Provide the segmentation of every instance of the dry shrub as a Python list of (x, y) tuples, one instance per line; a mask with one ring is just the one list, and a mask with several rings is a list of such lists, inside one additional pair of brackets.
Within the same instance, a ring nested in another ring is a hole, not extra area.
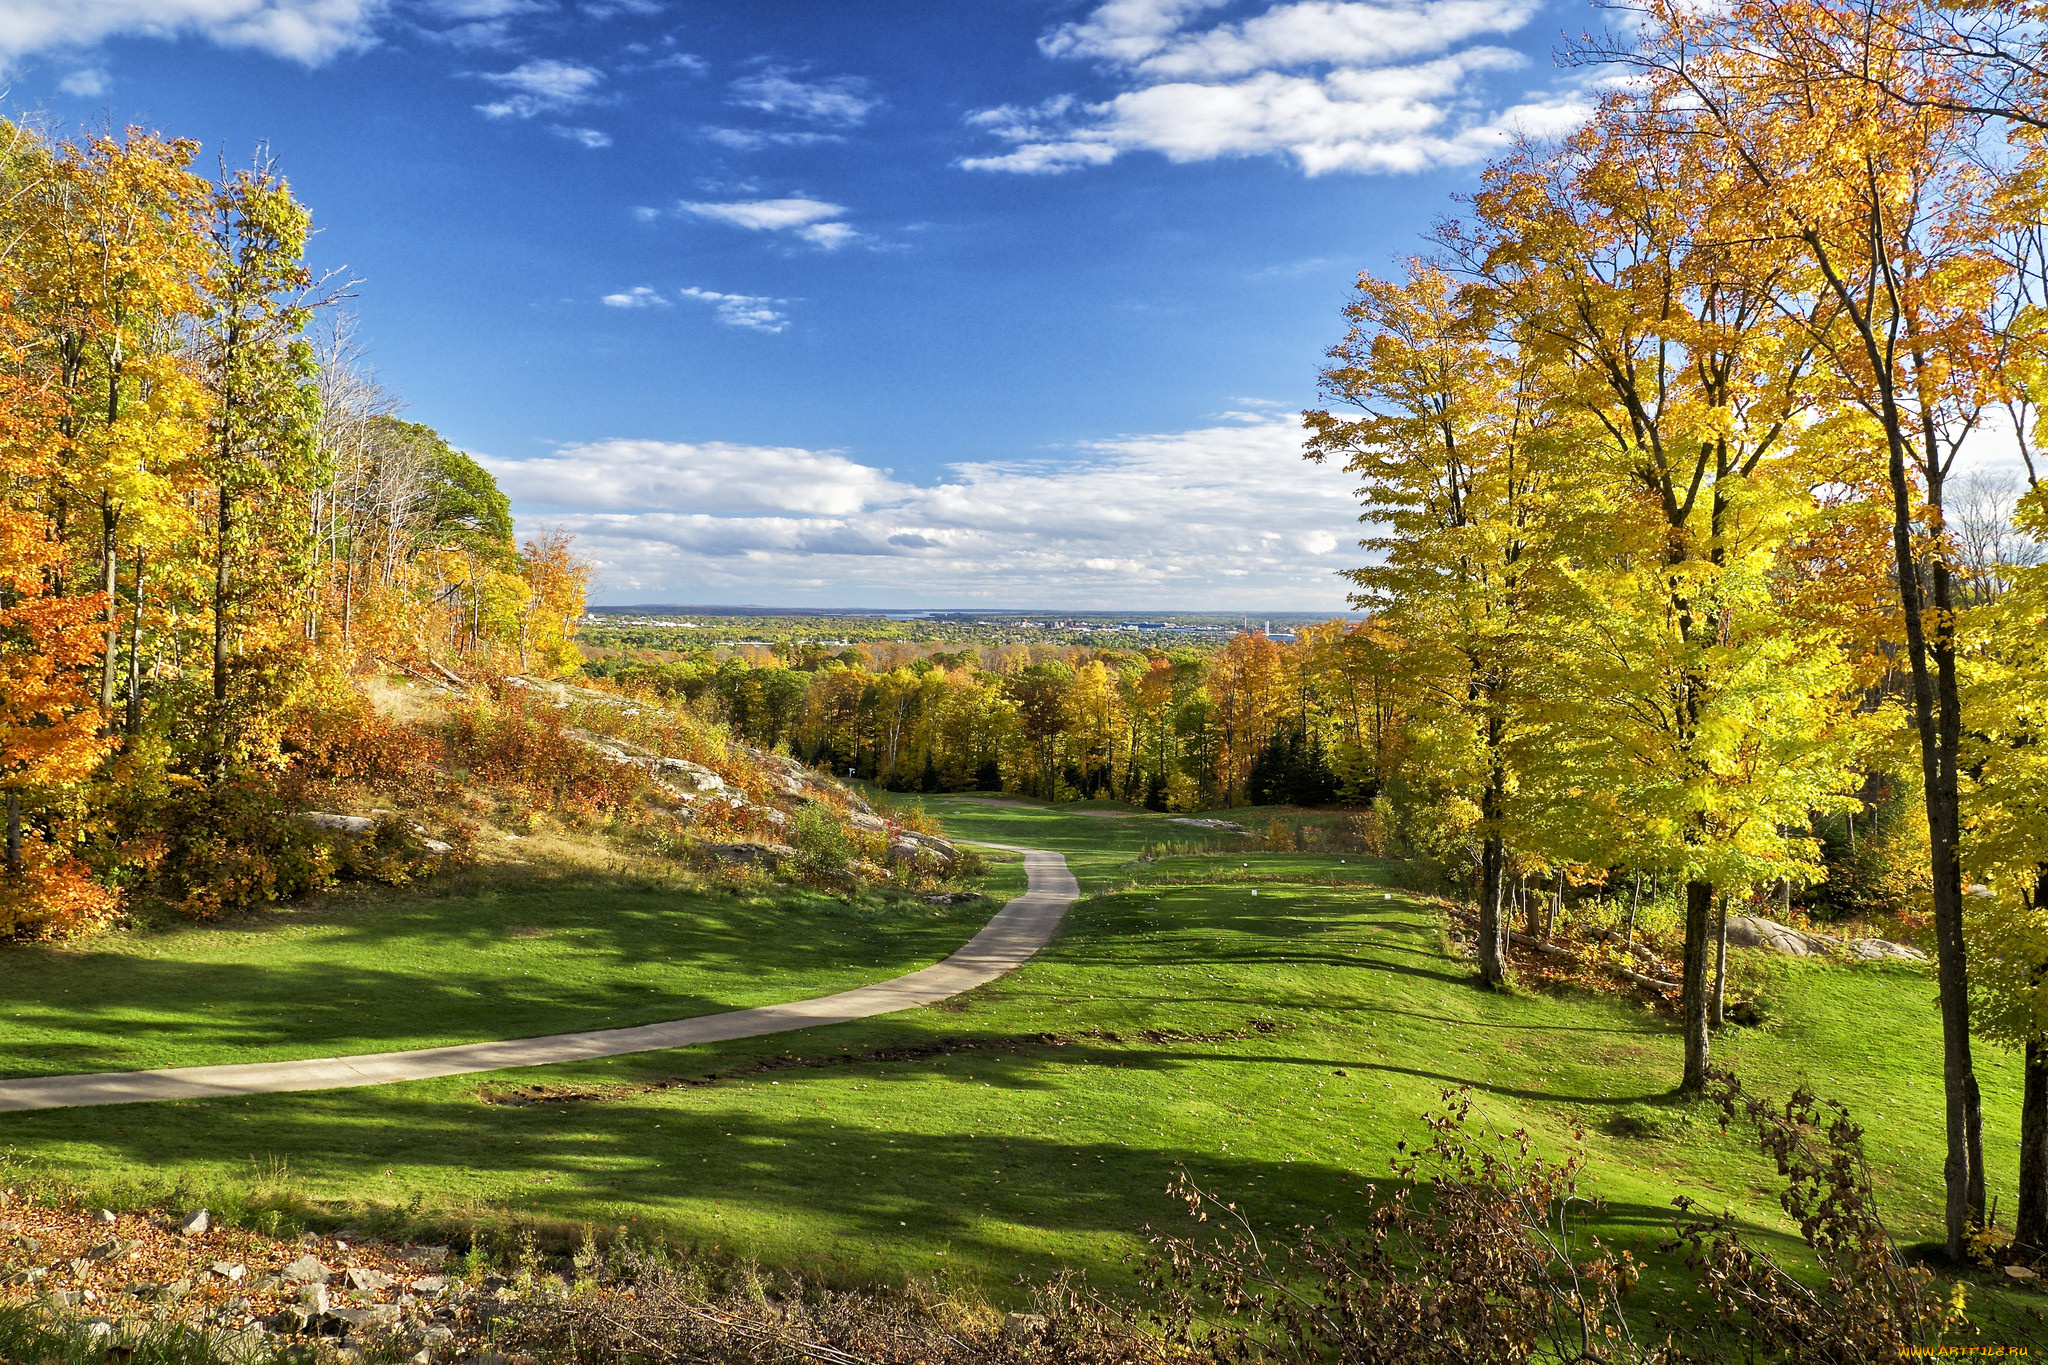
[(473, 704), (456, 709), (445, 731), (449, 761), (476, 781), (525, 793), (543, 805), (587, 815), (622, 810), (632, 805), (649, 783), (642, 770), (608, 760), (567, 733), (561, 712), (514, 690), (499, 704)]
[(581, 1292), (565, 1300), (526, 1300), (499, 1319), (498, 1344), (581, 1365), (717, 1363), (721, 1365), (1124, 1365), (1160, 1365), (1189, 1359), (1140, 1327), (1133, 1316), (1058, 1281), (1039, 1293), (1036, 1314), (1019, 1318), (955, 1300), (922, 1283), (902, 1289), (831, 1290), (790, 1277), (765, 1278), (750, 1267), (720, 1274), (699, 1266), (679, 1267), (633, 1247), (615, 1247), (608, 1258), (587, 1250), (578, 1260), (586, 1278)]
[(1215, 1215), (1229, 1233), (1223, 1242), (1158, 1237), (1146, 1283), (1165, 1303), (1169, 1339), (1207, 1359), (1229, 1362), (1345, 1362), (1349, 1365), (1459, 1365), (1527, 1361), (1538, 1346), (1562, 1360), (1641, 1360), (1619, 1303), (1638, 1275), (1635, 1262), (1574, 1228), (1573, 1212), (1593, 1205), (1576, 1191), (1581, 1156), (1557, 1163), (1532, 1154), (1526, 1132), (1469, 1136), (1470, 1093), (1446, 1089), (1441, 1111), (1428, 1114), (1429, 1143), (1413, 1152), (1404, 1141), (1390, 1166), (1403, 1185), (1389, 1195), (1368, 1186), (1373, 1204), (1357, 1237), (1339, 1232), (1331, 1219), (1323, 1229), (1297, 1229), (1292, 1245), (1266, 1245), (1234, 1204), (1218, 1202), (1183, 1174), (1170, 1189), (1201, 1222)]
[(1740, 1119), (1754, 1125), (1760, 1149), (1788, 1182), (1779, 1200), (1813, 1251), (1825, 1278), (1819, 1285), (1808, 1285), (1738, 1235), (1732, 1214), (1708, 1215), (1680, 1197), (1679, 1242), (1717, 1310), (1718, 1322), (1698, 1339), (1673, 1349), (1672, 1361), (1791, 1360), (1827, 1365), (1900, 1360), (1929, 1353), (1962, 1318), (1961, 1298), (1945, 1301), (1932, 1291), (1930, 1272), (1904, 1262), (1879, 1216), (1863, 1146), (1863, 1131), (1839, 1102), (1820, 1100), (1802, 1084), (1780, 1108), (1744, 1092), (1733, 1074), (1709, 1072), (1708, 1097), (1718, 1108), (1723, 1129)]
[(440, 767), (447, 758), (447, 742), (416, 724), (388, 719), (355, 697), (353, 704), (304, 709), (294, 717), (285, 734), (285, 750), (292, 760), (292, 775), (302, 783), (369, 787), (395, 798), (424, 802), (440, 795), (447, 783)]

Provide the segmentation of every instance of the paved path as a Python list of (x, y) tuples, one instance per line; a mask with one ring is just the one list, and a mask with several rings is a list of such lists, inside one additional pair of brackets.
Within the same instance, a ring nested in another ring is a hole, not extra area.
[(1048, 942), (1079, 891), (1062, 854), (986, 844), (1024, 853), (1029, 889), (1005, 905), (973, 939), (940, 963), (894, 979), (814, 999), (632, 1027), (359, 1056), (0, 1080), (0, 1111), (99, 1105), (356, 1087), (510, 1068), (560, 1063), (765, 1035), (863, 1019), (940, 1001), (996, 979), (1024, 963)]

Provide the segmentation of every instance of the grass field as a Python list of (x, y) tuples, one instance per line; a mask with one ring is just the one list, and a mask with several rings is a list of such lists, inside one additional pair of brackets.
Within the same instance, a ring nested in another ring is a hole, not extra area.
[[(348, 1219), (401, 1211), (425, 1221), (519, 1217), (558, 1231), (622, 1227), (848, 1279), (943, 1273), (1002, 1299), (1070, 1264), (1114, 1285), (1147, 1226), (1187, 1230), (1164, 1185), (1179, 1166), (1276, 1227), (1352, 1209), (1444, 1087), (1473, 1086), (1489, 1123), (1526, 1127), (1554, 1154), (1582, 1127), (1600, 1234), (1648, 1248), (1680, 1192), (1735, 1210), (1784, 1247), (1773, 1174), (1741, 1141), (1668, 1097), (1680, 1069), (1670, 1023), (1625, 1000), (1479, 993), (1444, 945), (1434, 912), (1399, 887), (1399, 868), (1325, 854), (1188, 854), (1133, 861), (1143, 846), (1199, 833), (1152, 818), (934, 801), (930, 806), (958, 836), (1062, 850), (1085, 891), (1060, 937), (1026, 969), (948, 1005), (800, 1034), (576, 1065), (338, 1092), (0, 1116), (0, 1143), (89, 1182), (104, 1196), (239, 1202), (235, 1190), (287, 1167), (294, 1187)], [(824, 897), (696, 899), (624, 882), (475, 897), (410, 897), (256, 929), (194, 930), (68, 952), (17, 948), (0, 960), (11, 1002), (32, 985), (34, 1011), (0, 1021), (0, 1053), (16, 1072), (326, 1053), (616, 1023), (796, 997), (933, 959), (969, 933), (989, 907), (953, 919), (843, 906)], [(1911, 966), (1833, 967), (1770, 963), (1771, 1024), (1717, 1040), (1718, 1058), (1771, 1093), (1806, 1078), (1866, 1121), (1888, 1217), (1904, 1241), (1936, 1236), (1939, 1224), (1939, 1029), (1928, 976)], [(1993, 1189), (2012, 1189), (2019, 1076), (2014, 1061), (1986, 1048), (1981, 1062)], [(1687, 1281), (1659, 1259), (1646, 1288), (1684, 1300)], [(1647, 1138), (1603, 1131), (1624, 1111)], [(512, 926), (553, 929), (546, 938), (512, 938)], [(1018, 884), (1014, 864), (994, 868), (998, 885)], [(111, 1023), (126, 1041), (94, 1041)]]

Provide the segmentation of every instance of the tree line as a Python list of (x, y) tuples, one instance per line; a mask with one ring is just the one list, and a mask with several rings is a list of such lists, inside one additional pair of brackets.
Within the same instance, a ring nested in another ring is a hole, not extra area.
[(339, 304), (349, 284), (307, 266), (311, 216), (271, 161), (205, 178), (194, 169), (198, 144), (133, 129), (70, 141), (0, 122), (0, 795), (4, 795), (5, 860), (0, 870), (0, 932), (49, 933), (105, 920), (168, 863), (238, 837), (230, 812), (277, 804), (266, 785), (286, 766), (296, 733), (321, 706), (345, 705), (339, 681), (365, 660), (461, 655), (551, 672), (577, 666), (568, 631), (581, 610), (588, 573), (563, 535), (542, 535), (516, 547), (510, 509), (487, 471), (425, 427), (399, 419), (400, 404), (375, 383)]
[(1371, 656), (1380, 634), (1335, 621), (1305, 629), (1294, 641), (1274, 641), (1261, 632), (1240, 634), (1219, 649), (1132, 650), (1016, 645), (938, 649), (894, 668), (877, 665), (874, 648), (831, 649), (810, 645), (735, 651), (707, 650), (669, 661), (619, 654), (590, 662), (588, 671), (679, 700), (751, 744), (784, 748), (812, 763), (900, 790), (1012, 790), (1054, 800), (1108, 797), (1155, 809), (1198, 810), (1252, 803), (1370, 802), (1397, 725), (1387, 676)]
[[(1578, 133), (1510, 148), (1401, 272), (1362, 279), (1322, 383), (1330, 408), (1308, 414), (1311, 459), (1337, 461), (1361, 478), (1372, 561), (1351, 575), (1408, 679), (1415, 794), (1468, 836), (1483, 980), (1507, 980), (1505, 887), (1530, 866), (1577, 877), (1643, 871), (1684, 883), (1684, 1088), (1704, 1086), (1716, 899), (1732, 889), (1786, 892), (1820, 877), (1815, 815), (1854, 813), (1874, 772), (1917, 795), (1926, 832), (1923, 892), (1933, 931), (1944, 1038), (1948, 1250), (1958, 1256), (1987, 1213), (1972, 1027), (2026, 1049), (2018, 1241), (2048, 1253), (2048, 676), (2042, 662), (2048, 591), (2037, 548), (2048, 533), (2039, 405), (2048, 387), (2048, 189), (2039, 7), (1751, 0), (1724, 7), (1650, 0), (1627, 8), (1627, 34), (1577, 43), (1567, 58), (1615, 77)], [(2027, 478), (2017, 507), (1958, 517), (1958, 461), (2016, 436)]]

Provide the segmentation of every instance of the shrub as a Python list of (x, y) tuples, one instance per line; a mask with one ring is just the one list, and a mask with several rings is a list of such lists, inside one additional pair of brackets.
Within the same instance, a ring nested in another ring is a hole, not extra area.
[(1470, 1092), (1446, 1090), (1443, 1110), (1425, 1116), (1431, 1139), (1415, 1152), (1404, 1141), (1390, 1165), (1403, 1186), (1388, 1196), (1369, 1186), (1372, 1207), (1356, 1237), (1339, 1232), (1331, 1219), (1323, 1229), (1298, 1229), (1294, 1244), (1268, 1247), (1242, 1212), (1197, 1188), (1184, 1172), (1170, 1189), (1201, 1222), (1216, 1216), (1230, 1234), (1221, 1244), (1160, 1237), (1145, 1279), (1165, 1302), (1169, 1340), (1215, 1361), (1342, 1362), (1461, 1365), (1527, 1361), (1534, 1343), (1545, 1343), (1556, 1359), (1632, 1360), (1640, 1358), (1619, 1303), (1638, 1275), (1632, 1258), (1574, 1230), (1573, 1210), (1588, 1204), (1575, 1187), (1581, 1156), (1557, 1164), (1532, 1154), (1526, 1132), (1469, 1137)]
[(816, 802), (803, 804), (788, 824), (788, 841), (798, 851), (797, 868), (801, 875), (820, 881), (839, 881), (845, 879), (856, 852), (853, 841), (835, 813), (828, 807)]
[(1904, 1262), (1879, 1216), (1859, 1128), (1841, 1103), (1820, 1100), (1802, 1084), (1780, 1108), (1744, 1092), (1736, 1078), (1727, 1072), (1709, 1071), (1707, 1094), (1724, 1129), (1741, 1119), (1754, 1126), (1759, 1147), (1788, 1182), (1779, 1202), (1796, 1224), (1826, 1276), (1818, 1287), (1794, 1278), (1766, 1252), (1743, 1241), (1729, 1212), (1706, 1214), (1685, 1197), (1679, 1198), (1678, 1240), (1718, 1311), (1718, 1322), (1698, 1340), (1673, 1349), (1672, 1361), (1774, 1361), (1785, 1358), (1826, 1364), (1900, 1360), (1929, 1351), (1962, 1318), (1960, 1297), (1946, 1302), (1932, 1292), (1930, 1272)]

